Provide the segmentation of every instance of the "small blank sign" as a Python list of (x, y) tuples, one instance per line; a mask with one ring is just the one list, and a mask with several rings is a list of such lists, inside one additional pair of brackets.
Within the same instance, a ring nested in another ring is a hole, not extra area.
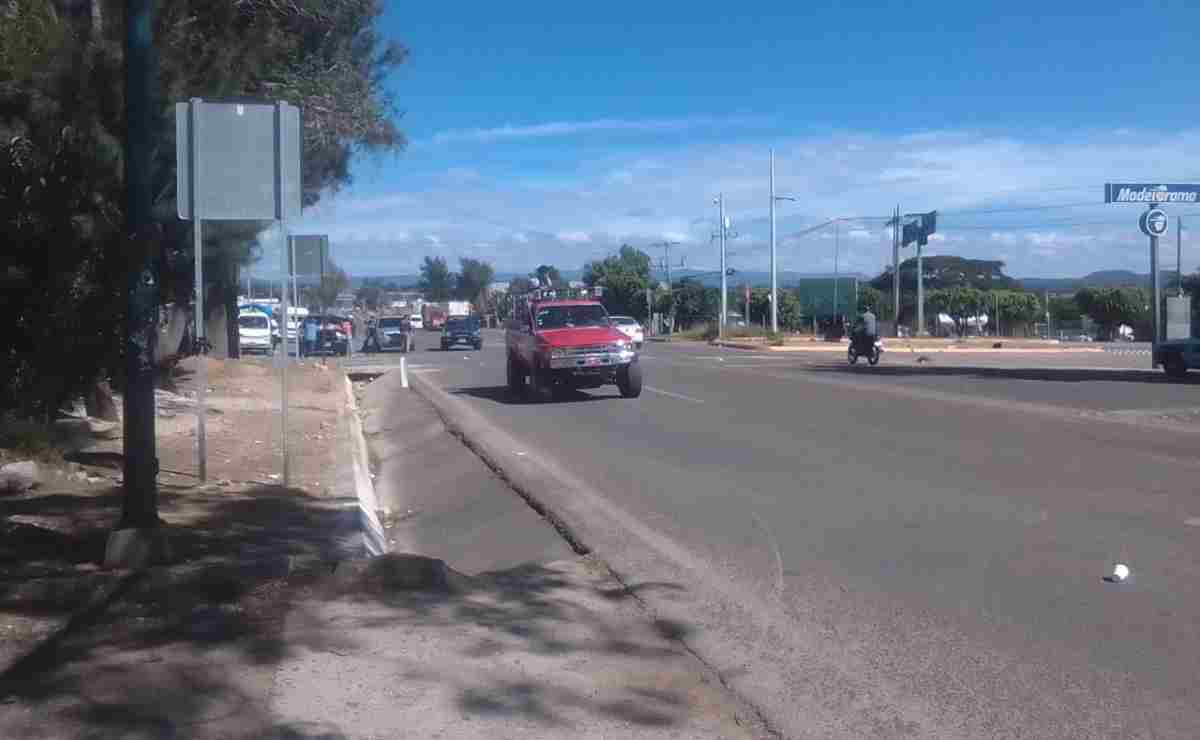
[[(289, 272), (295, 276), (306, 277), (323, 276), (326, 270), (328, 255), (328, 235), (295, 235), (291, 237), (293, 247), (288, 256), (289, 262)], [(292, 263), (292, 256), (294, 252), (295, 264)]]
[[(180, 219), (193, 220), (192, 168), (198, 167), (198, 191), (195, 195), (195, 204), (203, 220), (297, 220), (301, 210), (301, 135), (299, 109), (286, 103), (280, 105), (278, 131), (275, 105), (252, 103), (215, 103), (195, 101), (176, 104), (177, 162), (177, 208)], [(281, 157), (276, 171), (277, 135)], [(193, 106), (196, 127), (193, 131)]]

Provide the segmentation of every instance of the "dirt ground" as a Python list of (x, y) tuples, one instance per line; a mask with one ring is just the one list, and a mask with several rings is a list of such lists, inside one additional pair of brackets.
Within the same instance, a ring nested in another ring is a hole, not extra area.
[[(335, 362), (307, 361), (289, 368), (289, 444), (291, 451), (291, 486), (282, 488), (279, 370), (267, 359), (228, 361), (206, 359), (208, 376), (208, 482), (202, 486), (197, 476), (195, 394), (196, 358), (182, 364), (159, 392), (156, 425), (161, 517), (167, 524), (176, 567), (186, 569), (216, 562), (234, 565), (255, 561), (270, 562), (286, 571), (289, 560), (329, 555), (319, 551), (331, 538), (331, 527), (353, 527), (345, 512), (329, 501), (338, 467), (338, 421), (346, 401), (343, 375)], [(112, 432), (102, 439), (85, 433), (60, 435), (58, 451), (41, 459), (42, 485), (22, 495), (0, 495), (0, 681), (31, 648), (66, 627), (68, 618), (121, 586), (122, 575), (101, 568), (107, 535), (120, 517), (123, 440)], [(11, 452), (0, 450), (0, 463), (18, 459)], [(62, 428), (85, 426), (81, 420), (66, 420)]]

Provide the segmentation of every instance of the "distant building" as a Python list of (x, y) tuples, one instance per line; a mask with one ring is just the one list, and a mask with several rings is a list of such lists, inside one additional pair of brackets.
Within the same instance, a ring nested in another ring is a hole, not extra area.
[(505, 293), (509, 292), (510, 286), (510, 282), (493, 282), (488, 287), (489, 292), (494, 293)]
[(351, 292), (343, 292), (338, 294), (335, 300), (334, 307), (339, 310), (347, 311), (353, 309), (356, 301), (355, 294)]

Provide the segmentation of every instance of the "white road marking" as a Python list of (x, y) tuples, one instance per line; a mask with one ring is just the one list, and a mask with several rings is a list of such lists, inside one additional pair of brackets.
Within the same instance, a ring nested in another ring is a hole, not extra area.
[(703, 400), (680, 394), (678, 394), (649, 386), (643, 386), (644, 390), (659, 394), (665, 396), (677, 399), (691, 402), (699, 404), (704, 404)]

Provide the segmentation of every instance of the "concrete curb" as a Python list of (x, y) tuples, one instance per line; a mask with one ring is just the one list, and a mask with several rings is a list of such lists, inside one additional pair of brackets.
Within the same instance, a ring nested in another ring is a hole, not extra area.
[(378, 516), (378, 502), (369, 469), (369, 455), (361, 420), (358, 414), (359, 409), (354, 394), (353, 385), (348, 375), (344, 375), (351, 436), (351, 453), (355, 490), (358, 501), (359, 517), (365, 551), (372, 557), (384, 554), (388, 551), (387, 540)]

